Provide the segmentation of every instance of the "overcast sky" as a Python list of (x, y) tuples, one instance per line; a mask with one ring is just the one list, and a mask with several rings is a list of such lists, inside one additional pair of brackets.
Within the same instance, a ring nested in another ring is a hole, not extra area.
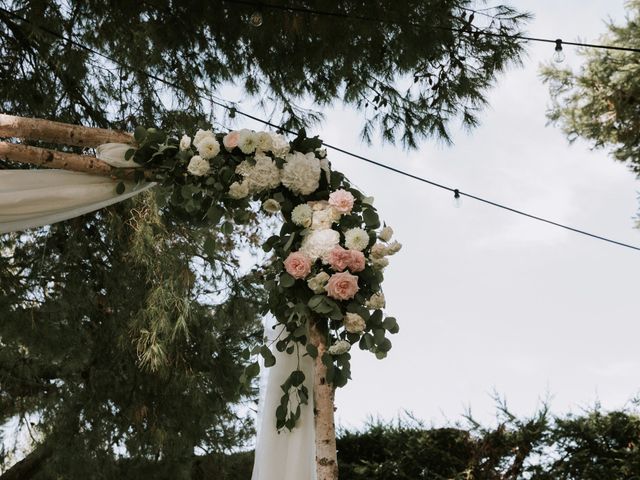
[[(451, 194), (331, 151), (331, 163), (369, 195), (373, 195), (382, 218), (394, 228), (405, 249), (393, 258), (384, 282), (389, 314), (397, 316), (402, 330), (392, 338), (394, 346), (386, 360), (378, 361), (369, 353), (354, 349), (351, 382), (337, 393), (337, 418), (339, 426), (358, 428), (371, 416), (392, 419), (405, 409), (435, 426), (459, 420), (469, 407), (478, 419), (490, 423), (495, 417), (494, 392), (504, 397), (514, 414), (529, 415), (548, 397), (554, 413), (578, 412), (598, 401), (606, 408), (620, 408), (639, 393), (640, 349), (636, 346), (640, 333), (637, 296), (640, 253), (569, 232), (466, 199), (461, 208), (454, 208)], [(338, 108), (326, 111), (326, 120), (315, 132), (328, 142), (430, 179), (549, 219), (640, 246), (640, 230), (634, 229), (639, 184), (625, 166), (614, 162), (605, 151), (591, 151), (586, 143), (569, 144), (557, 127), (547, 126), (545, 112), (549, 102), (548, 91), (538, 77), (540, 63), (551, 61), (554, 44), (530, 44), (524, 65), (501, 76), (489, 97), (490, 107), (481, 115), (482, 125), (471, 132), (455, 131), (453, 148), (425, 142), (414, 152), (377, 144), (369, 148), (359, 141), (360, 113)], [(623, 0), (517, 0), (510, 5), (535, 14), (527, 29), (532, 36), (596, 42), (605, 29), (604, 19), (624, 19)], [(573, 47), (565, 46), (565, 65), (579, 67), (581, 60)], [(235, 126), (265, 127), (239, 119)]]
[[(391, 260), (384, 286), (389, 312), (398, 318), (401, 328), (388, 358), (380, 362), (367, 352), (355, 351), (352, 369), (353, 381), (337, 394), (337, 421), (342, 427), (360, 427), (369, 415), (390, 419), (405, 409), (436, 425), (457, 421), (469, 406), (478, 418), (489, 423), (495, 416), (494, 391), (505, 397), (511, 410), (520, 415), (531, 414), (547, 395), (555, 413), (577, 412), (598, 401), (606, 408), (620, 408), (640, 391), (640, 359), (637, 291), (640, 253), (585, 237), (465, 199), (461, 208), (454, 208), (450, 194), (337, 153), (330, 153), (331, 162), (369, 195), (373, 195), (382, 217), (392, 226), (405, 249)], [(417, 151), (407, 153), (398, 148), (362, 145), (358, 137), (360, 114), (340, 109), (330, 110), (318, 133), (329, 142), (410, 172), (513, 207), (632, 244), (640, 245), (640, 230), (634, 229), (638, 184), (633, 174), (610, 158), (606, 151), (591, 151), (586, 143), (568, 144), (559, 129), (546, 125), (545, 111), (549, 102), (548, 91), (538, 78), (539, 65), (552, 59), (553, 44), (530, 44), (523, 68), (515, 68), (501, 77), (489, 96), (490, 106), (482, 115), (482, 125), (470, 133), (456, 131), (452, 148), (424, 142)], [(527, 28), (533, 36), (594, 41), (605, 31), (604, 18), (624, 19), (624, 2), (619, 0), (512, 1), (511, 5), (536, 15)], [(566, 47), (566, 65), (577, 67), (581, 61), (572, 47)]]

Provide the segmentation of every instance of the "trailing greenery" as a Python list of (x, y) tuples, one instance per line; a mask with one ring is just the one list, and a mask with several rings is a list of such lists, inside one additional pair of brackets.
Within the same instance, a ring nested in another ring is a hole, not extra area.
[[(340, 101), (363, 112), (362, 137), (370, 141), (378, 131), (382, 139), (413, 147), (425, 136), (449, 141), (449, 124), (459, 121), (468, 128), (477, 125), (477, 111), (486, 104), (485, 94), (499, 72), (520, 58), (521, 44), (516, 38), (481, 35), (483, 31), (508, 35), (518, 34), (528, 15), (499, 4), (474, 15), (472, 0), (376, 1), (351, 0), (335, 3), (312, 0), (293, 2), (296, 8), (329, 12), (337, 15), (322, 15), (271, 8), (266, 5), (291, 5), (283, 0), (268, 1), (264, 7), (231, 0), (174, 2), (155, 0), (141, 2), (2, 0), (0, 5), (14, 15), (0, 11), (0, 81), (5, 84), (0, 95), (0, 108), (6, 113), (39, 116), (66, 121), (132, 129), (138, 122), (163, 128), (186, 127), (214, 118), (211, 104), (200, 97), (214, 95), (221, 86), (232, 82), (257, 101), (273, 121), (295, 131), (320, 119), (318, 112), (302, 108), (308, 101), (317, 108)], [(75, 41), (110, 57), (126, 68), (59, 38), (72, 35)], [(258, 9), (264, 20), (259, 28), (250, 25), (248, 19)], [(143, 71), (169, 80), (170, 86), (146, 76)], [(217, 120), (222, 120), (227, 112), (218, 111)]]

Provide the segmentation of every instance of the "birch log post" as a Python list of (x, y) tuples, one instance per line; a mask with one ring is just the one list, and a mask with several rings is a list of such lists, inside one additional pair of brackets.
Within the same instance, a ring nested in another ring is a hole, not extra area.
[(338, 480), (338, 470), (336, 440), (334, 416), (335, 394), (335, 388), (326, 381), (327, 370), (321, 358), (326, 350), (326, 339), (327, 321), (323, 319), (319, 319), (311, 321), (310, 334), (310, 341), (319, 350), (314, 365), (314, 409), (316, 444), (316, 458), (317, 480)]
[(94, 147), (106, 143), (133, 143), (133, 136), (129, 133), (113, 130), (81, 126), (33, 118), (27, 118), (0, 114), (0, 138), (15, 138), (39, 140), (44, 142), (84, 147)]

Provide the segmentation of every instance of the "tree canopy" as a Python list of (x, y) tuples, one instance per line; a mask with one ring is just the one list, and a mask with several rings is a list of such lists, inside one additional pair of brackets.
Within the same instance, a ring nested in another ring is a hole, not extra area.
[[(560, 126), (571, 141), (581, 138), (587, 140), (596, 148), (610, 148), (616, 160), (627, 163), (634, 173), (640, 175), (640, 85), (640, 53), (612, 50), (584, 49), (580, 52), (586, 62), (577, 70), (551, 65), (545, 66), (542, 71), (543, 79), (549, 84), (552, 100), (548, 115), (550, 121)], [(608, 24), (608, 32), (601, 37), (600, 42), (607, 45), (640, 48), (640, 0), (632, 0), (627, 3), (629, 12), (625, 25)]]
[[(361, 135), (368, 141), (378, 132), (383, 139), (412, 147), (425, 136), (449, 141), (449, 123), (459, 121), (468, 128), (477, 124), (477, 112), (485, 103), (485, 93), (497, 74), (519, 59), (522, 43), (508, 35), (518, 34), (527, 15), (502, 5), (474, 12), (472, 0), (448, 0), (377, 2), (353, 0), (338, 3), (315, 0), (295, 2), (295, 9), (285, 8), (290, 2), (230, 0), (173, 2), (166, 0), (133, 2), (0, 0), (0, 57), (4, 58), (0, 78), (7, 83), (0, 94), (0, 106), (5, 113), (39, 116), (76, 123), (87, 122), (100, 126), (116, 125), (126, 129), (137, 122), (166, 128), (203, 121), (221, 120), (227, 112), (215, 112), (210, 102), (201, 98), (215, 96), (220, 87), (231, 82), (262, 105), (271, 120), (293, 130), (312, 124), (320, 115), (304, 106), (322, 107), (339, 101), (365, 112)], [(252, 26), (248, 20), (256, 12), (262, 16), (261, 27)], [(484, 30), (505, 36), (483, 35)], [(61, 38), (73, 38), (73, 44)]]

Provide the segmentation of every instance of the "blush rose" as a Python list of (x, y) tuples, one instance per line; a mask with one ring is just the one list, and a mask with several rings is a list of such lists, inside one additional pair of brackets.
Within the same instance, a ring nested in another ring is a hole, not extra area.
[(333, 274), (328, 281), (325, 289), (329, 297), (339, 300), (347, 300), (353, 298), (359, 290), (358, 281), (358, 277), (347, 272), (342, 272)]

